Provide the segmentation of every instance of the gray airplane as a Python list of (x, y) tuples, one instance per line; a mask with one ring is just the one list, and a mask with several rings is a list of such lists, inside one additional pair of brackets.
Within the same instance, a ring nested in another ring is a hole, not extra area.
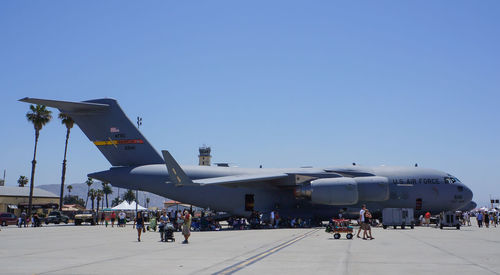
[(467, 210), (476, 204), (472, 201), (473, 194), (471, 190), (452, 175), (437, 170), (418, 167), (361, 167), (357, 166), (341, 167), (273, 169), (206, 166), (179, 166), (168, 151), (162, 151), (163, 157), (156, 151), (125, 114), (115, 99), (99, 99), (80, 102), (72, 102), (30, 98), (24, 98), (19, 101), (53, 107), (72, 117), (85, 134), (98, 148), (112, 166), (109, 170), (88, 174), (89, 177), (110, 183), (116, 187), (146, 191), (196, 206), (227, 212), (233, 215), (247, 217), (254, 211), (269, 213), (274, 210), (278, 210), (281, 217), (298, 217), (322, 220), (330, 218), (342, 212), (346, 215), (357, 215), (363, 203), (376, 215), (381, 213), (382, 208), (414, 208), (417, 215), (429, 211), (434, 214), (444, 210)]

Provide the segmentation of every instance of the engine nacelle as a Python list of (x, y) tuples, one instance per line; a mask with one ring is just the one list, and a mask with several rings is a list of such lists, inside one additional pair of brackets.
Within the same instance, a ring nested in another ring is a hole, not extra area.
[(313, 203), (331, 205), (347, 205), (356, 204), (358, 201), (358, 190), (356, 181), (351, 178), (346, 178), (343, 177), (339, 178), (333, 178), (319, 179), (311, 181), (309, 185), (302, 186), (296, 189), (295, 195), (298, 197), (306, 198), (310, 199)]
[(358, 203), (358, 201), (384, 201), (388, 199), (390, 194), (389, 189), (389, 184), (388, 179), (384, 177), (373, 176), (371, 177), (365, 177), (349, 178), (345, 177), (333, 178), (324, 178), (311, 181), (310, 184), (300, 186), (295, 189), (295, 196), (298, 198), (303, 198), (310, 199), (312, 203), (330, 205), (353, 205)]

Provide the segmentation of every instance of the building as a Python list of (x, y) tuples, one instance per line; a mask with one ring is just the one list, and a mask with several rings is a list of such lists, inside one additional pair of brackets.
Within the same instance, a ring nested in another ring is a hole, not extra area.
[(199, 148), (199, 165), (202, 166), (210, 166), (211, 164), (211, 157), (210, 152), (211, 154), (211, 148), (206, 146), (204, 146)]
[[(30, 188), (28, 187), (0, 186), (0, 212), (7, 212), (15, 214), (17, 216), (19, 216), (23, 210), (27, 210), (29, 203), (29, 196)], [(44, 211), (46, 212), (50, 209), (57, 209), (59, 205), (59, 196), (53, 193), (38, 188), (34, 188), (33, 193), (32, 205), (35, 211)]]

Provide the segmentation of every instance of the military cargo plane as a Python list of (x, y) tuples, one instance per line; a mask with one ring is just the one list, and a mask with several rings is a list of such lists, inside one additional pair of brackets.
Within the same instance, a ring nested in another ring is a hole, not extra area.
[(73, 102), (31, 98), (24, 98), (19, 101), (53, 107), (72, 117), (84, 133), (97, 147), (112, 166), (109, 170), (91, 173), (87, 176), (112, 184), (117, 187), (145, 191), (201, 207), (227, 212), (233, 215), (246, 217), (257, 211), (266, 214), (278, 209), (281, 217), (297, 217), (321, 220), (330, 218), (342, 212), (346, 215), (357, 215), (363, 203), (375, 214), (380, 214), (383, 208), (414, 208), (417, 215), (428, 211), (435, 213), (446, 210), (452, 211), (470, 206), (473, 195), (472, 191), (455, 177), (445, 172), (418, 167), (366, 167), (356, 166), (316, 168), (297, 168), (279, 169), (200, 166), (179, 166), (168, 151), (162, 151), (163, 157), (156, 151), (125, 114), (115, 99), (99, 99), (80, 102)]

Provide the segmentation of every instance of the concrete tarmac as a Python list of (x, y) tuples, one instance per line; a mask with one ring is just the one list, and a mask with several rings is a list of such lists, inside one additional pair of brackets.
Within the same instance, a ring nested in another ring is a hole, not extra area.
[(343, 236), (337, 241), (322, 228), (314, 229), (288, 229), (200, 232), (193, 232), (188, 245), (180, 244), (183, 239), (181, 233), (175, 232), (176, 243), (162, 243), (158, 232), (145, 232), (141, 242), (137, 242), (137, 231), (130, 226), (123, 228), (96, 226), (82, 226), (63, 225), (38, 228), (18, 228), (14, 226), (3, 227), (0, 233), (0, 274), (192, 274), (380, 274), (500, 274), (500, 228), (461, 227), (461, 230), (420, 227), (402, 230), (373, 228), (374, 241), (355, 238), (349, 241)]

